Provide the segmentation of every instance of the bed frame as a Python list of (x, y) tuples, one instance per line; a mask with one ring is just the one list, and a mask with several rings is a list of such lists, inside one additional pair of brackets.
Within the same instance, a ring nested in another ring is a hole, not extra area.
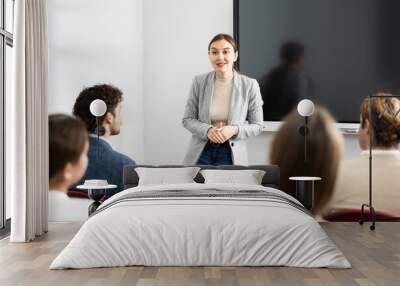
[[(196, 165), (196, 167), (203, 169), (236, 170), (246, 170), (250, 169), (263, 170), (266, 172), (262, 180), (262, 185), (267, 187), (271, 187), (279, 189), (280, 185), (280, 168), (276, 165), (254, 165), (248, 166), (228, 165), (220, 166), (200, 165)], [(140, 167), (155, 168), (172, 168), (189, 167), (193, 167), (194, 165), (190, 166), (174, 165), (161, 165), (157, 166), (151, 165), (128, 165), (124, 167), (123, 174), (123, 181), (124, 189), (132, 188), (138, 186), (139, 178), (134, 168)], [(198, 183), (204, 183), (204, 178), (199, 172), (194, 180)]]

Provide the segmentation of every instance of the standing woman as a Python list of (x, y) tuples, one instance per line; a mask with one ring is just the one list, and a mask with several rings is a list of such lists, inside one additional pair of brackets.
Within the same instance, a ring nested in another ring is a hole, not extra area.
[(189, 149), (184, 160), (184, 164), (215, 165), (248, 165), (247, 147), (245, 139), (251, 136), (258, 136), (263, 130), (263, 102), (257, 81), (235, 71), (233, 66), (238, 57), (237, 45), (230, 35), (218, 34), (210, 41), (208, 48), (209, 58), (214, 71), (196, 76), (193, 81), (182, 122), (184, 127), (192, 133)]

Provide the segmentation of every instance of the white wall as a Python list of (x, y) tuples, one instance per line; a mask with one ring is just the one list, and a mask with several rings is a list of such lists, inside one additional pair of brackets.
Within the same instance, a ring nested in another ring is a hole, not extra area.
[[(268, 158), (269, 156), (270, 144), (273, 138), (274, 132), (263, 132), (260, 136), (253, 138), (249, 139), (248, 142), (249, 160), (249, 164), (265, 164), (269, 162)], [(361, 152), (358, 145), (357, 136), (353, 135), (345, 134), (344, 137), (344, 153), (343, 155), (344, 159), (348, 159), (356, 157)], [(287, 147), (290, 148), (290, 145)]]
[(83, 87), (99, 83), (112, 83), (123, 91), (124, 101), (122, 109), (123, 123), (121, 134), (111, 139), (113, 146), (139, 161), (144, 161), (143, 120), (143, 83), (142, 16), (142, 0), (120, 0), (116, 1), (100, 0), (49, 0), (48, 4), (49, 46), (49, 112), (62, 112), (71, 113), (75, 99)]
[(207, 49), (210, 40), (216, 33), (233, 33), (233, 0), (184, 0), (145, 0), (143, 6), (143, 28), (144, 64), (143, 75), (144, 79), (145, 133), (145, 155), (146, 163), (162, 164), (169, 163), (181, 163), (190, 138), (189, 134), (181, 125), (184, 108), (191, 84), (194, 75), (210, 71)]
[[(180, 125), (186, 100), (193, 76), (210, 70), (207, 52), (207, 45), (212, 36), (218, 33), (233, 33), (233, 0), (167, 0), (120, 0), (116, 1), (94, 0), (52, 0), (48, 2), (49, 18), (50, 68), (50, 89), (49, 112), (70, 112), (74, 101), (82, 87), (102, 82), (111, 82), (123, 90), (125, 98), (123, 109), (124, 126), (120, 135), (113, 138), (113, 145), (118, 149), (136, 159), (139, 163), (162, 164), (181, 163), (191, 135)], [(270, 143), (273, 133), (265, 132), (258, 137), (248, 140), (250, 164), (267, 163)], [(350, 158), (359, 153), (355, 135), (346, 135), (345, 157)]]
[[(208, 60), (207, 45), (213, 35), (223, 32), (233, 34), (233, 0), (205, 0), (201, 1), (193, 0), (186, 1), (178, 0), (145, 0), (143, 7), (143, 29), (144, 63), (143, 76), (144, 80), (145, 136), (145, 163), (160, 164), (181, 163), (189, 142), (190, 134), (181, 126), (181, 119), (193, 76), (197, 74), (209, 71), (211, 67)], [(249, 164), (264, 164), (268, 162), (269, 147), (273, 134), (265, 131), (262, 135), (248, 140), (249, 158)], [(352, 135), (345, 135), (345, 157), (350, 158), (359, 153), (356, 137)]]

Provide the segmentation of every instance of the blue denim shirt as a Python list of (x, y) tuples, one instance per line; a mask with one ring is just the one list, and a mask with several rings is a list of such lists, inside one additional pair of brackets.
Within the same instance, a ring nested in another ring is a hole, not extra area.
[[(97, 141), (97, 137), (90, 135), (89, 138), (88, 165), (86, 172), (79, 183), (77, 185), (83, 184), (86, 179), (103, 179), (107, 180), (109, 184), (113, 184), (117, 185), (117, 188), (107, 190), (106, 197), (107, 198), (123, 190), (123, 169), (125, 165), (136, 165), (135, 161), (125, 155), (113, 150), (109, 143), (100, 137), (98, 144)], [(97, 148), (100, 148), (98, 153), (99, 157), (97, 160)], [(83, 191), (77, 189), (77, 191)], [(76, 184), (73, 188), (75, 188)]]

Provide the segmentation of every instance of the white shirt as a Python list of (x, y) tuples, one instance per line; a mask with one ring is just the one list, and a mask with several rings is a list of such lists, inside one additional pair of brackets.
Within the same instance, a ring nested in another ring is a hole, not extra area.
[(50, 190), (48, 199), (49, 203), (49, 212), (48, 217), (49, 221), (85, 221), (88, 217), (88, 207), (93, 201), (89, 199), (83, 198), (71, 198), (67, 196), (64, 192), (55, 190)]
[[(372, 150), (372, 203), (376, 210), (387, 211), (400, 211), (400, 152), (397, 150)], [(359, 157), (351, 160), (343, 161), (340, 165), (334, 193), (333, 197), (329, 205), (330, 208), (360, 208), (363, 203), (369, 203), (369, 151), (363, 151)]]

